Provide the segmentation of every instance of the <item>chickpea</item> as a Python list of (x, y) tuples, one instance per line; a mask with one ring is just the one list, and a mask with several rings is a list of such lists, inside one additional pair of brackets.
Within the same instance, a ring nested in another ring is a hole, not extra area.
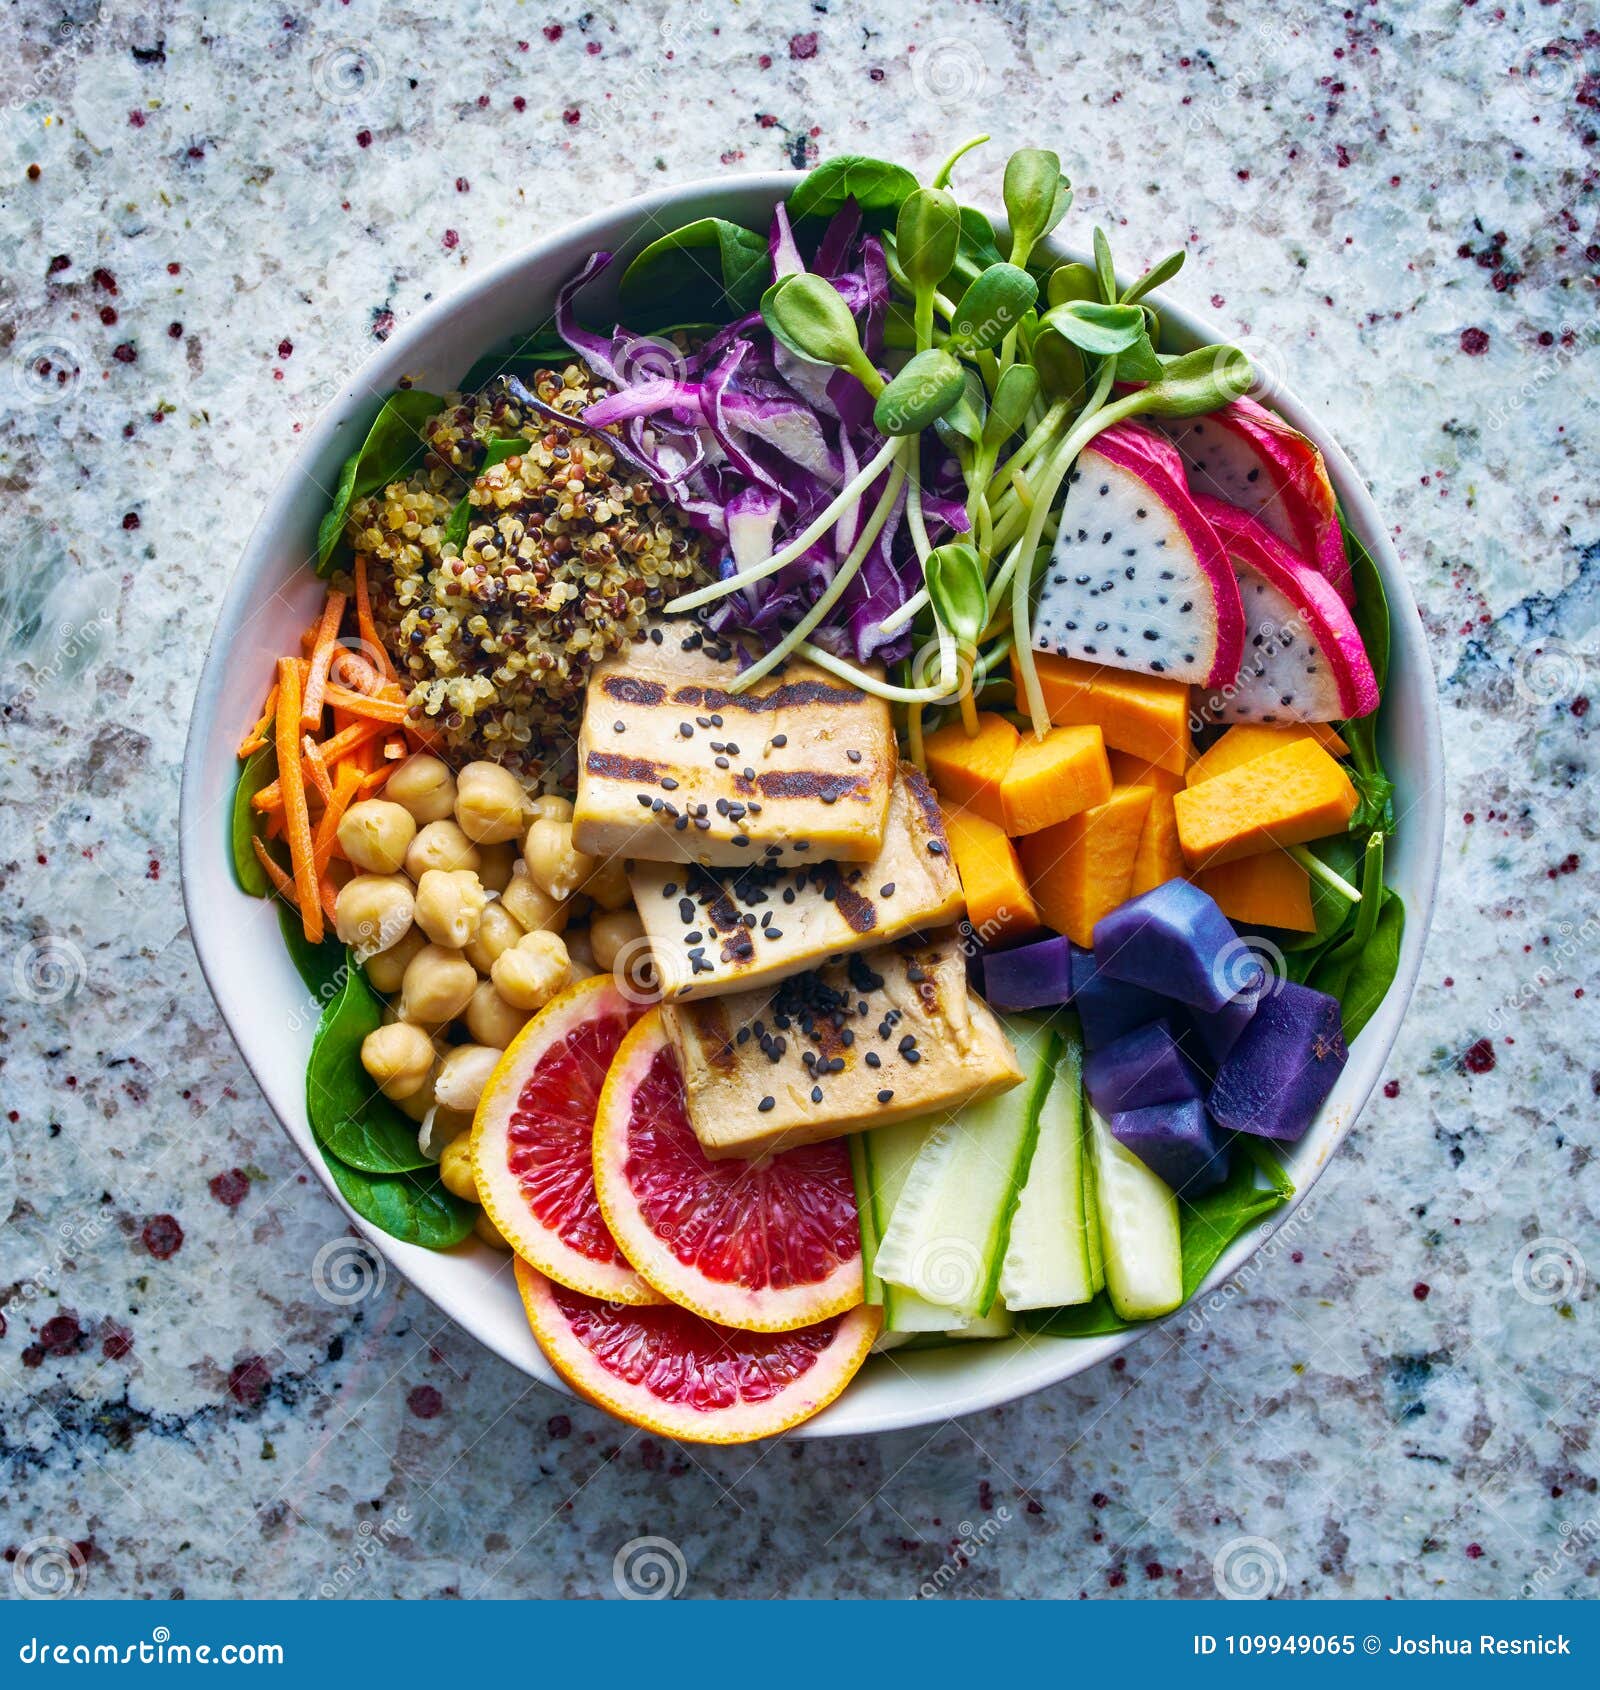
[(473, 1222), (473, 1232), (483, 1242), (492, 1248), (509, 1254), (512, 1247), (500, 1232), (486, 1210), (480, 1209)]
[(570, 911), (567, 905), (549, 895), (532, 877), (525, 862), (517, 862), (500, 899), (505, 908), (525, 931), (541, 930), (560, 933), (566, 927)]
[(417, 885), (415, 897), (415, 918), (417, 926), (436, 944), (459, 949), (476, 938), (488, 899), (476, 873), (467, 869), (451, 871), (431, 869), (424, 872)]
[(516, 946), (505, 952), (496, 960), (491, 971), (491, 977), (500, 996), (514, 1007), (530, 1011), (540, 1009), (567, 984), (570, 973), (570, 960), (561, 936), (545, 932), (528, 933)]
[(610, 971), (616, 965), (619, 955), (626, 951), (630, 959), (640, 947), (636, 944), (644, 935), (642, 920), (634, 909), (612, 911), (596, 916), (590, 926), (590, 938), (595, 962), (601, 970)]
[(439, 1164), (440, 1181), (451, 1194), (465, 1201), (477, 1203), (479, 1199), (471, 1159), (471, 1135), (463, 1134), (453, 1139), (444, 1147)]
[(503, 1052), (500, 1048), (470, 1044), (453, 1047), (445, 1056), (435, 1083), (435, 1096), (442, 1107), (469, 1115), (476, 1109), (483, 1092)]
[(517, 844), (508, 841), (479, 846), (480, 864), (479, 877), (486, 890), (499, 893), (505, 890), (515, 866), (520, 860)]
[(564, 899), (571, 897), (596, 869), (595, 859), (575, 849), (571, 823), (541, 816), (529, 828), (523, 847), (524, 859), (535, 882), (553, 898)]
[(506, 1048), (528, 1020), (528, 1013), (509, 1004), (501, 996), (490, 979), (481, 980), (466, 1008), (464, 1018), (467, 1029), (472, 1038), (481, 1044), (501, 1049)]
[(569, 799), (557, 794), (541, 794), (533, 799), (530, 807), (532, 815), (535, 819), (541, 817), (561, 821), (571, 821), (573, 814), (573, 804)]
[(398, 945), (412, 927), (415, 900), (411, 883), (404, 875), (357, 875), (352, 878), (338, 892), (335, 907), (335, 928), (339, 940), (353, 948), (359, 961)]
[(427, 1082), (434, 1060), (434, 1050), (428, 1035), (418, 1027), (398, 1022), (377, 1028), (363, 1040), (360, 1053), (363, 1066), (387, 1099), (398, 1100), (414, 1095)]
[(455, 819), (468, 836), (481, 843), (492, 843), (519, 838), (526, 827), (526, 797), (522, 784), (513, 773), (499, 764), (488, 761), (474, 761), (461, 768), (456, 778)]
[(596, 904), (608, 911), (619, 910), (631, 904), (633, 900), (624, 859), (620, 857), (604, 859), (584, 884), (583, 892), (593, 899)]
[(477, 971), (458, 951), (429, 944), (417, 953), (405, 970), (399, 1012), (402, 1020), (424, 1027), (438, 1027), (458, 1016), (465, 1008), (477, 984)]
[(598, 972), (593, 946), (591, 925), (569, 927), (564, 936), (569, 958), (574, 967), (583, 966), (587, 973)]
[(425, 934), (414, 926), (396, 944), (366, 960), (363, 965), (367, 980), (374, 990), (386, 998), (398, 993), (401, 989), (404, 971), (412, 959), (428, 942)]
[(439, 1064), (435, 1062), (421, 1088), (409, 1097), (395, 1101), (396, 1108), (405, 1116), (420, 1126), (424, 1124), (431, 1112), (435, 1112), (437, 1107), (434, 1095), (434, 1084)]
[(438, 820), (421, 827), (405, 854), (405, 869), (414, 881), (419, 881), (424, 873), (431, 869), (446, 870), (468, 869), (477, 872), (481, 865), (481, 856), (475, 843), (452, 820)]
[(358, 871), (376, 874), (392, 874), (400, 869), (417, 830), (417, 824), (410, 812), (398, 804), (381, 799), (370, 799), (352, 803), (338, 823), (337, 836), (341, 848)]
[(410, 757), (391, 774), (383, 789), (386, 798), (405, 808), (420, 826), (452, 817), (456, 801), (456, 782), (448, 766), (437, 757), (423, 754)]
[(464, 953), (480, 975), (488, 975), (496, 958), (519, 941), (525, 930), (505, 909), (500, 899), (488, 903), (482, 912), (477, 933), (464, 948)]

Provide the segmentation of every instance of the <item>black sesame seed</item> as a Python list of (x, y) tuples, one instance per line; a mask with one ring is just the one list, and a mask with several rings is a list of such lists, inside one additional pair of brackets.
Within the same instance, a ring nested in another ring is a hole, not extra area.
[(687, 721), (679, 723), (679, 732), (681, 736), (687, 739), (693, 737), (693, 725)]
[(679, 783), (674, 777), (666, 776), (661, 780), (660, 785), (663, 790), (670, 791), (674, 791), (678, 789)]
[(788, 743), (787, 735), (781, 733), (776, 735), (771, 739), (770, 743), (773, 748), (783, 749)]
[(864, 1059), (866, 1063), (870, 1068), (877, 1069), (881, 1066), (881, 1058), (877, 1052), (873, 1051), (868, 1051), (865, 1055)]
[(758, 1110), (763, 1113), (771, 1111), (775, 1106), (775, 1098), (770, 1095), (762, 1097), (758, 1105)]
[(822, 1087), (818, 1086), (813, 1086), (811, 1093), (811, 1101), (815, 1104), (821, 1104), (823, 1097)]
[(714, 760), (716, 768), (726, 770), (730, 767), (728, 759), (724, 756), (717, 756)]
[(879, 1104), (886, 1104), (892, 1100), (894, 1093), (892, 1089), (885, 1088), (879, 1090), (876, 1094), (876, 1099)]
[(886, 883), (879, 888), (879, 898), (888, 899), (894, 895), (896, 888), (896, 883), (892, 881)]
[(846, 750), (846, 755), (849, 761), (853, 764), (859, 764), (862, 760), (862, 754), (859, 750), (851, 748)]
[(626, 726), (625, 722), (621, 720), (614, 721), (614, 732), (623, 734), (626, 730)]

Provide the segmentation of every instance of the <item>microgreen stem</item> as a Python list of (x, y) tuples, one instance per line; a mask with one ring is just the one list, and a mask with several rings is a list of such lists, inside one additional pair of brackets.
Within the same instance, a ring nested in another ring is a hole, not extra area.
[(774, 574), (797, 559), (828, 531), (851, 502), (857, 500), (902, 449), (903, 441), (896, 439), (887, 443), (845, 486), (813, 521), (786, 545), (766, 560), (732, 576), (671, 600), (665, 608), (670, 615), (691, 611)]
[[(906, 479), (906, 441), (896, 439), (892, 446), (892, 467), (885, 490), (863, 527), (849, 555), (836, 571), (831, 581), (804, 616), (779, 642), (741, 672), (730, 688), (733, 693), (741, 693), (781, 664), (794, 649), (807, 639), (832, 608), (856, 574), (887, 521)], [(915, 450), (916, 436), (909, 436), (910, 450)]]
[(1303, 845), (1287, 847), (1288, 855), (1310, 874), (1352, 904), (1359, 903), (1363, 893)]
[(939, 683), (920, 687), (904, 687), (880, 678), (806, 640), (801, 640), (798, 651), (811, 662), (864, 691), (891, 702), (919, 706), (937, 703), (948, 696), (955, 682), (941, 675)]

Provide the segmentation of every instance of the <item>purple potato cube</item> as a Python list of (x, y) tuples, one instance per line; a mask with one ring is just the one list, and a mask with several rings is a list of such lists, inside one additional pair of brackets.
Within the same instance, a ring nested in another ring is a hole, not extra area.
[(1091, 1053), (1084, 1066), (1084, 1085), (1095, 1108), (1108, 1119), (1116, 1113), (1203, 1097), (1204, 1087), (1200, 1077), (1183, 1053), (1167, 1019), (1143, 1025)]
[(1119, 906), (1099, 921), (1094, 928), (1094, 953), (1103, 971), (1111, 977), (1146, 988), (1205, 1011), (1217, 1011), (1237, 992), (1258, 984), (1265, 973), (1211, 897), (1187, 881), (1173, 879)]
[(1068, 1002), (1072, 994), (1069, 940), (1054, 936), (1006, 951), (986, 953), (983, 962), (985, 997), (991, 1007), (1003, 1011), (1022, 1011), (1060, 1006)]
[(1254, 1014), (1260, 999), (1265, 979), (1260, 983), (1236, 994), (1215, 1011), (1195, 1009), (1190, 1012), (1190, 1019), (1210, 1059), (1210, 1066), (1213, 1073), (1226, 1057)]
[(1114, 1138), (1142, 1161), (1180, 1196), (1191, 1199), (1222, 1184), (1228, 1173), (1228, 1153), (1219, 1140), (1201, 1100), (1196, 1097), (1117, 1112), (1108, 1121)]
[(1169, 1004), (1154, 992), (1113, 979), (1101, 971), (1094, 953), (1074, 946), (1071, 957), (1073, 1001), (1079, 1014), (1087, 1046), (1091, 1049), (1100, 1048), (1137, 1027), (1160, 1018), (1168, 1012)]
[(1226, 1128), (1280, 1141), (1296, 1141), (1304, 1134), (1332, 1089), (1347, 1060), (1340, 1005), (1335, 998), (1291, 981), (1272, 982), (1219, 1069), (1207, 1106), (1219, 1124)]

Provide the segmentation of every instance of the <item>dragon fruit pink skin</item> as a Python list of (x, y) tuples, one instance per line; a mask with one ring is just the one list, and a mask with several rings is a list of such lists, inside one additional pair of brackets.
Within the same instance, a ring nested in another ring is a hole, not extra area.
[(1332, 721), (1359, 718), (1378, 708), (1379, 692), (1373, 670), (1349, 611), (1326, 579), (1310, 569), (1254, 516), (1201, 494), (1194, 500), (1220, 539), (1238, 572), (1247, 623), (1245, 654), (1238, 673), (1221, 699), (1209, 701), (1208, 714), (1218, 721)]
[(1259, 520), (1306, 565), (1328, 580), (1346, 605), (1354, 604), (1354, 592), (1334, 495), (1319, 448), (1276, 415), (1252, 399), (1239, 398), (1216, 412), (1163, 425), (1182, 452), (1194, 491), (1228, 501)]
[(1034, 646), (1038, 650), (1204, 686), (1221, 686), (1236, 676), (1243, 651), (1244, 618), (1235, 575), (1222, 546), (1187, 491), (1180, 459), (1171, 444), (1136, 424), (1122, 422), (1103, 432), (1082, 452), (1072, 472), (1058, 534), (1034, 618)]

